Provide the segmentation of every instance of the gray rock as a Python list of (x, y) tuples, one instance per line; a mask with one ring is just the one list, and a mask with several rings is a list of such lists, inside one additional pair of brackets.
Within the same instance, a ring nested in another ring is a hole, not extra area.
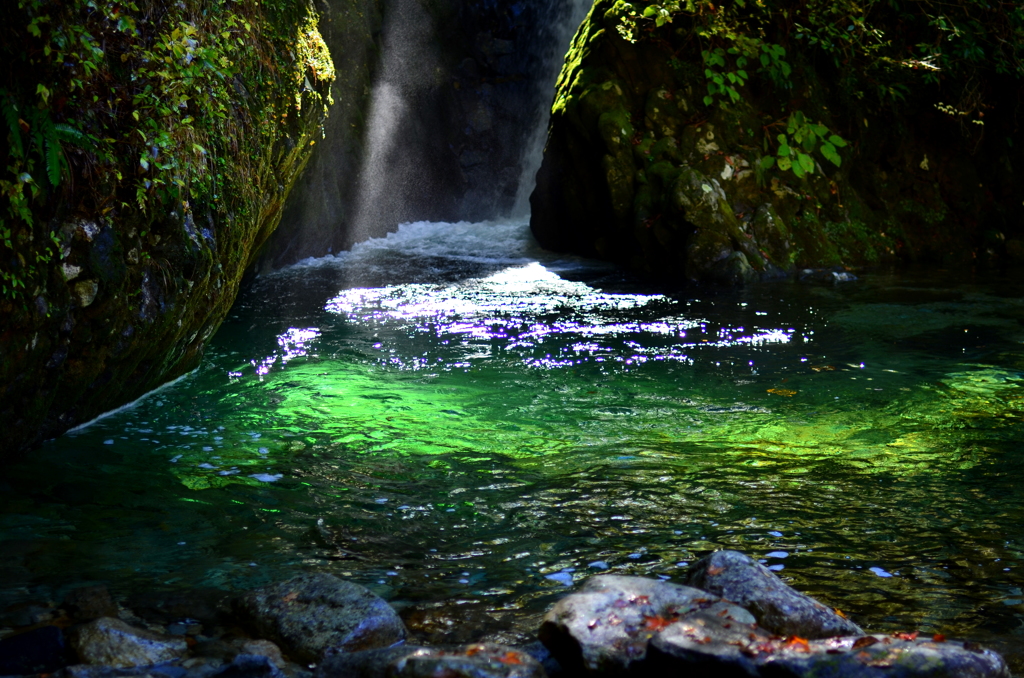
[(692, 565), (688, 581), (689, 585), (738, 604), (752, 613), (761, 627), (773, 633), (784, 636), (793, 635), (810, 639), (863, 634), (861, 628), (825, 605), (791, 588), (768, 569), (742, 553), (727, 550), (715, 552)]
[(404, 639), (407, 631), (397, 613), (382, 599), (363, 587), (327, 574), (306, 574), (285, 582), (252, 592), (236, 601), (236, 610), (242, 621), (260, 637), (274, 640), (294, 661), (316, 662), (327, 647), (337, 647), (348, 652), (389, 646)]
[(668, 628), (652, 640), (642, 675), (688, 675), (721, 678), (729, 676), (775, 678), (1009, 678), (1010, 674), (1005, 663), (998, 654), (967, 643), (916, 639), (916, 634), (852, 636), (807, 641), (799, 638), (765, 638), (763, 632), (749, 635), (739, 633), (725, 645), (717, 642), (704, 645), (680, 623)]
[(655, 672), (663, 671), (715, 677), (736, 676), (758, 676), (757, 649), (776, 638), (749, 621), (728, 619), (720, 616), (710, 609), (693, 613), (681, 620), (668, 626), (652, 638), (643, 670)]
[(387, 678), (434, 678), (441, 675), (447, 678), (546, 678), (546, 674), (540, 663), (524, 651), (497, 644), (483, 643), (453, 649), (423, 648), (394, 661), (388, 666), (386, 674)]
[(155, 633), (133, 627), (118, 619), (107, 617), (102, 617), (75, 628), (71, 635), (71, 645), (83, 663), (102, 665), (113, 667), (129, 667), (156, 664), (183, 656), (188, 648), (186, 641), (182, 639)]
[(568, 673), (581, 670), (614, 674), (628, 671), (632, 665), (644, 658), (649, 640), (662, 629), (691, 613), (706, 610), (711, 614), (720, 615), (729, 622), (754, 623), (754, 618), (745, 610), (697, 589), (658, 580), (614, 575), (604, 575), (589, 578), (579, 591), (562, 599), (545, 615), (538, 636)]
[(314, 678), (387, 678), (387, 670), (391, 663), (416, 652), (428, 649), (419, 646), (405, 644), (392, 647), (354, 652), (348, 652), (335, 648), (329, 648), (324, 654), (315, 671)]
[(526, 651), (492, 643), (482, 643), (459, 646), (427, 647), (399, 645), (395, 647), (351, 653), (329, 650), (316, 671), (315, 678), (433, 678), (441, 676), (445, 678), (546, 678), (546, 674), (541, 664)]

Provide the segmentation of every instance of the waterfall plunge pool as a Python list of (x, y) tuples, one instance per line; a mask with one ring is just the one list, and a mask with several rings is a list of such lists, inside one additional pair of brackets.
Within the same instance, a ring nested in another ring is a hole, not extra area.
[(920, 630), (984, 641), (1019, 665), (1024, 599), (1024, 456), (1024, 280), (950, 282), (944, 273), (870, 274), (838, 286), (769, 283), (731, 291), (654, 292), (600, 263), (558, 256), (536, 249), (525, 223), (447, 224), (416, 223), (339, 256), (309, 260), (255, 281), (213, 340), (200, 369), (136, 402), (49, 443), (0, 478), (0, 609), (17, 602), (59, 599), (74, 584), (103, 582), (116, 594), (201, 587), (239, 590), (278, 580), (297, 570), (330, 572), (367, 586), (404, 610), (409, 624), (426, 634), (453, 619), (500, 640), (521, 640), (535, 630), (540, 614), (572, 584), (601, 571), (677, 579), (690, 562), (713, 548), (737, 548), (763, 561), (788, 581), (875, 631)]

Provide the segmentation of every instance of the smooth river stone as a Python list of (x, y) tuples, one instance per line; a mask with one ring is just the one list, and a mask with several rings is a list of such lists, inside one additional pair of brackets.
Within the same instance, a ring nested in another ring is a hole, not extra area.
[(427, 647), (402, 645), (389, 648), (348, 653), (331, 650), (326, 653), (315, 674), (316, 678), (547, 678), (542, 665), (528, 653), (520, 649), (489, 643), (481, 643), (459, 646)]
[(189, 650), (186, 641), (181, 638), (159, 634), (133, 627), (118, 619), (109, 617), (101, 617), (75, 628), (71, 635), (71, 644), (82, 663), (115, 667), (130, 667), (156, 664), (183, 656)]
[(236, 609), (242, 622), (253, 630), (258, 637), (272, 639), (294, 660), (308, 663), (317, 662), (324, 651), (332, 647), (348, 652), (386, 647), (404, 639), (407, 631), (397, 613), (382, 599), (364, 587), (343, 580), (328, 574), (306, 574), (284, 582), (251, 592), (236, 601)]
[(969, 643), (913, 638), (905, 633), (895, 636), (873, 635), (840, 637), (808, 641), (800, 639), (737, 634), (725, 647), (719, 643), (705, 644), (678, 624), (668, 628), (651, 641), (646, 661), (638, 675), (677, 675), (718, 677), (727, 676), (774, 678), (1010, 678), (1008, 667), (999, 655)]
[(722, 550), (714, 553), (700, 560), (691, 567), (687, 584), (691, 586), (736, 603), (752, 613), (761, 627), (770, 632), (784, 636), (792, 635), (812, 639), (863, 634), (863, 629), (827, 606), (788, 586), (771, 571), (745, 554), (736, 551)]
[(627, 672), (631, 666), (645, 657), (648, 641), (662, 629), (696, 612), (704, 611), (725, 623), (753, 624), (755, 620), (750, 613), (715, 596), (691, 587), (645, 578), (614, 575), (602, 575), (589, 578), (578, 591), (563, 598), (545, 615), (538, 636), (562, 666), (571, 673), (579, 670), (615, 674)]

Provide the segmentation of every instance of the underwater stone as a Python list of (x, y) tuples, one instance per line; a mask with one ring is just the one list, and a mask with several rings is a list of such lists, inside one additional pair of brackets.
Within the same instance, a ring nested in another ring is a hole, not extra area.
[(792, 635), (808, 638), (863, 634), (860, 627), (818, 601), (789, 587), (771, 571), (745, 554), (735, 551), (724, 550), (716, 552), (700, 560), (692, 566), (688, 580), (689, 585), (737, 603), (751, 612), (764, 629), (780, 635)]
[(397, 613), (382, 599), (363, 587), (327, 574), (306, 574), (287, 581), (249, 593), (235, 602), (236, 609), (242, 621), (252, 628), (258, 636), (274, 640), (293, 658), (306, 662), (316, 662), (327, 648), (336, 647), (349, 652), (389, 646), (404, 639), (407, 631)]
[(77, 587), (68, 592), (64, 599), (62, 606), (73, 618), (84, 621), (89, 621), (101, 617), (115, 617), (118, 613), (117, 605), (113, 601), (107, 588), (102, 585)]
[(83, 663), (120, 667), (144, 666), (170, 660), (182, 656), (187, 652), (188, 646), (184, 639), (154, 633), (133, 627), (118, 619), (109, 617), (103, 617), (78, 627), (71, 633), (71, 643)]

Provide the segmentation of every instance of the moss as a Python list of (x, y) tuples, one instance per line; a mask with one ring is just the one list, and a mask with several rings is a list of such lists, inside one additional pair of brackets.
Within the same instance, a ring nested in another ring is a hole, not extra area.
[[(142, 14), (129, 5), (94, 8), (84, 0), (63, 3), (29, 0), (5, 8), (2, 47), (7, 63), (26, 66), (7, 70), (2, 85), (11, 96), (31, 100), (41, 79), (50, 93), (50, 117), (59, 122), (65, 120), (99, 140), (94, 148), (64, 148), (77, 179), (37, 197), (21, 230), (27, 236), (0, 258), (0, 269), (27, 257), (41, 241), (54, 242), (51, 259), (39, 261), (26, 299), (0, 301), (0, 414), (8, 425), (8, 455), (126, 402), (194, 367), (234, 300), (243, 272), (280, 218), (282, 204), (321, 131), (334, 70), (317, 29), (317, 16), (306, 2), (288, 0), (209, 6), (196, 0), (183, 0), (156, 17)], [(105, 49), (51, 59), (35, 44), (78, 33), (87, 47), (91, 36), (105, 36)], [(51, 13), (39, 36), (22, 32), (36, 11)]]

